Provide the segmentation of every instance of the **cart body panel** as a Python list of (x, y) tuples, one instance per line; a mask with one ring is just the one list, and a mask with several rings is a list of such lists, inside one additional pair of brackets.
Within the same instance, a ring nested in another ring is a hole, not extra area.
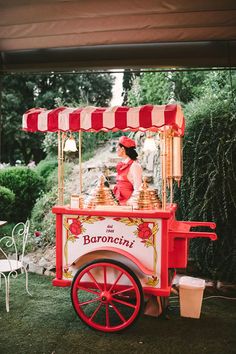
[(189, 250), (189, 239), (197, 237), (205, 237), (215, 240), (218, 236), (213, 232), (190, 231), (192, 227), (208, 227), (212, 229), (216, 227), (215, 223), (209, 222), (175, 221), (176, 204), (172, 204), (165, 210), (142, 210), (124, 211), (111, 210), (107, 211), (86, 209), (73, 209), (69, 207), (55, 206), (52, 212), (56, 214), (56, 254), (56, 279), (52, 282), (56, 286), (70, 286), (74, 276), (79, 267), (95, 259), (109, 258), (120, 261), (132, 269), (140, 280), (144, 292), (155, 295), (168, 296), (170, 292), (173, 275), (172, 268), (186, 268)]
[(167, 237), (168, 219), (172, 218), (174, 210), (162, 211), (106, 211), (83, 209), (79, 210), (57, 206), (52, 209), (57, 218), (57, 224), (56, 239), (57, 251), (56, 278), (53, 283), (55, 286), (68, 286), (79, 266), (97, 258), (109, 258), (118, 260), (129, 266), (137, 275), (143, 287), (147, 290), (155, 289), (155, 293), (170, 294), (170, 285), (168, 273), (168, 241)]

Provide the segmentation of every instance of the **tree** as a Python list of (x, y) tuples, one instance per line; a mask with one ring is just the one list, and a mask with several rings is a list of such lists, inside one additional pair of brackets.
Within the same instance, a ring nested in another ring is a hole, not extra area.
[(16, 74), (18, 75), (4, 75), (2, 78), (2, 92), (1, 123), (1, 128), (2, 132), (1, 137), (1, 153), (2, 151), (1, 161), (8, 162), (14, 164), (16, 160), (22, 160), (28, 162), (32, 157), (37, 162), (43, 157), (43, 153), (40, 148), (43, 137), (38, 134), (26, 134), (21, 130), (22, 114), (30, 107), (34, 107), (35, 103), (34, 96), (35, 78), (31, 75), (27, 76)]
[(38, 77), (36, 103), (40, 106), (44, 106), (48, 108), (51, 108), (55, 106), (55, 98), (60, 99), (65, 105), (70, 106), (76, 103), (79, 103), (84, 105), (107, 106), (112, 96), (112, 89), (113, 79), (110, 74), (102, 74), (94, 72), (84, 72), (86, 73), (58, 74), (42, 75)]
[(168, 75), (168, 79), (172, 84), (172, 88), (173, 92), (172, 95), (174, 99), (178, 102), (185, 104), (189, 102), (198, 97), (199, 98), (204, 92), (203, 86), (205, 86), (204, 82), (206, 78), (206, 72), (202, 71), (193, 71), (181, 72), (175, 71), (177, 72), (172, 72)]
[(123, 79), (123, 90), (122, 94), (123, 98), (123, 104), (124, 106), (128, 104), (129, 103), (128, 96), (130, 90), (131, 90), (133, 83), (134, 79), (140, 76), (140, 73), (135, 73), (130, 69), (126, 69), (124, 70)]
[(27, 164), (31, 158), (38, 163), (45, 155), (41, 147), (44, 135), (39, 133), (35, 134), (25, 133), (21, 131), (22, 114), (32, 107), (45, 107), (48, 109), (54, 108), (58, 100), (66, 106), (75, 105), (99, 105), (104, 106), (108, 105), (112, 95), (112, 89), (113, 79), (111, 75), (92, 72), (88, 72), (81, 74), (74, 73), (72, 74), (58, 74), (54, 73), (34, 75), (32, 74), (7, 74), (2, 77), (2, 117), (1, 122), (2, 126), (1, 143), (1, 150), (2, 152), (1, 161), (8, 162), (14, 164), (17, 159), (22, 160)]
[(186, 103), (190, 101), (195, 97), (199, 97), (204, 79), (205, 72), (176, 72), (172, 71), (154, 72), (148, 71), (140, 74), (140, 80), (132, 80), (132, 87), (127, 95), (129, 103), (133, 105), (148, 104), (166, 104), (172, 99), (182, 103)]
[(166, 104), (169, 100), (171, 98), (172, 84), (168, 78), (168, 73), (164, 72), (145, 72), (140, 74), (140, 77), (133, 79), (132, 87), (128, 94), (128, 103), (133, 106), (148, 104)]

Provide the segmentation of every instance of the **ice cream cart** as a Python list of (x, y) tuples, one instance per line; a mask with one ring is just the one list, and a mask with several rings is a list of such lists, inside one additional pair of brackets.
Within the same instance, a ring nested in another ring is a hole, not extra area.
[[(54, 286), (64, 287), (71, 286), (71, 297), (74, 308), (81, 320), (94, 329), (106, 332), (117, 332), (129, 327), (142, 313), (145, 301), (149, 296), (166, 297), (170, 296), (171, 286), (176, 268), (185, 268), (187, 264), (189, 239), (199, 237), (205, 237), (215, 241), (217, 237), (214, 231), (216, 225), (212, 222), (177, 221), (175, 217), (177, 205), (173, 203), (173, 182), (179, 183), (182, 175), (182, 138), (184, 134), (184, 117), (180, 106), (175, 104), (157, 106), (98, 108), (93, 107), (77, 108), (60, 107), (52, 110), (32, 109), (26, 112), (23, 117), (23, 129), (27, 131), (58, 132), (58, 204), (51, 209), (56, 216), (56, 277), (53, 281)], [(161, 207), (147, 202), (143, 207), (121, 206), (113, 204), (87, 206), (83, 204), (81, 149), (82, 132), (117, 131), (147, 131), (160, 135), (162, 178)], [(63, 168), (65, 136), (68, 132), (79, 132), (80, 190), (76, 203), (76, 197), (70, 205), (64, 205), (63, 196)], [(195, 231), (202, 226), (209, 228), (208, 232)]]

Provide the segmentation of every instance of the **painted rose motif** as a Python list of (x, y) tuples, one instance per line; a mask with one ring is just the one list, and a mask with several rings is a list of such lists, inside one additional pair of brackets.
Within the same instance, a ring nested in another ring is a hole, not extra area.
[(152, 234), (152, 232), (147, 222), (144, 222), (138, 226), (138, 237), (143, 239), (145, 240), (149, 238)]
[(63, 277), (67, 279), (69, 279), (73, 278), (72, 274), (72, 270), (71, 272), (68, 267), (65, 267), (63, 273)]
[(77, 236), (80, 234), (81, 234), (82, 230), (82, 225), (80, 221), (75, 219), (76, 220), (73, 220), (69, 227), (70, 232), (74, 235)]

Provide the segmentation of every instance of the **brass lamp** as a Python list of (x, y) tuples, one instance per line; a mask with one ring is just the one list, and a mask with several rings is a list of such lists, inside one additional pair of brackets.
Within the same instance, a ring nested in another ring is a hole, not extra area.
[(71, 136), (66, 140), (64, 148), (65, 153), (66, 152), (75, 152), (79, 149), (77, 149), (75, 139)]
[(150, 134), (149, 132), (145, 139), (143, 149), (143, 151), (147, 152), (148, 151), (155, 151), (156, 149), (156, 144), (154, 139)]

